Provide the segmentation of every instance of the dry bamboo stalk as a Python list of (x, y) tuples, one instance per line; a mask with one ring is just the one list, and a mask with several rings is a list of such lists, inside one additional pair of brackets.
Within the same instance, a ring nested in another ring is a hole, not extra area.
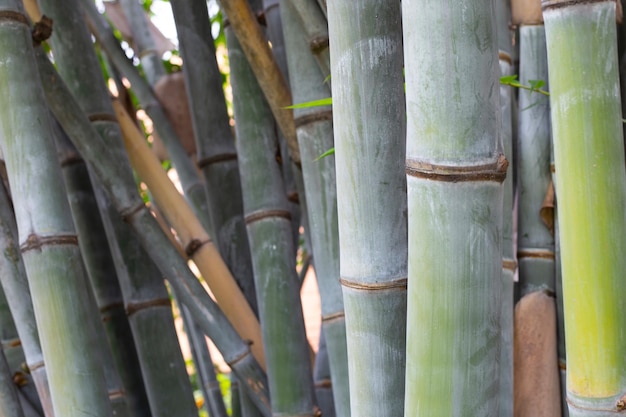
[(151, 152), (143, 137), (122, 105), (117, 100), (113, 100), (113, 106), (121, 128), (131, 164), (150, 189), (162, 213), (177, 232), (187, 255), (195, 263), (214, 295), (220, 307), (242, 338), (252, 341), (251, 351), (261, 366), (265, 369), (265, 363), (260, 326), (253, 312), (220, 255), (212, 240), (189, 206), (170, 181), (157, 159)]
[(292, 104), (291, 94), (284, 78), (273, 56), (265, 36), (247, 0), (219, 0), (220, 5), (227, 17), (265, 96), (279, 127), (285, 136), (289, 149), (290, 156), (295, 163), (300, 164), (300, 156), (292, 110), (283, 108)]

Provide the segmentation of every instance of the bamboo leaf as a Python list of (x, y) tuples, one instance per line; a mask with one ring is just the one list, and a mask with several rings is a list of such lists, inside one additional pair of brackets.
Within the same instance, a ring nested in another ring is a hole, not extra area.
[(323, 158), (334, 154), (335, 152), (335, 148), (333, 147), (323, 153), (321, 155), (314, 159), (314, 161), (318, 161)]
[(284, 107), (284, 109), (296, 109), (309, 108), (325, 106), (332, 105), (332, 97), (328, 97), (328, 98), (301, 103), (291, 105), (291, 106)]

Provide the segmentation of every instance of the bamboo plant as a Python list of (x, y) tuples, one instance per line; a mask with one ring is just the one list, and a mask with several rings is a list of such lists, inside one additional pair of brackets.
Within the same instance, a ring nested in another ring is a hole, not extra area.
[[(328, 351), (336, 416), (350, 416), (350, 400), (344, 307), (339, 278), (339, 239), (337, 215), (337, 194), (334, 156), (317, 159), (334, 145), (333, 136), (332, 111), (327, 107), (314, 107), (294, 110), (299, 144), (302, 158), (302, 170), (304, 179), (311, 238), (322, 310), (322, 326)], [(294, 100), (298, 103), (309, 102), (328, 97), (330, 93), (328, 86), (324, 84), (324, 76), (316, 65), (315, 60), (307, 47), (307, 42), (295, 10), (290, 1), (281, 1), (283, 28), (285, 35), (290, 78)]]
[(503, 183), (508, 165), (500, 142), (499, 75), (494, 7), (492, 3), (463, 1), (459, 4), (406, 1), (402, 5), (404, 19), (413, 23), (404, 27), (407, 124), (407, 162), (409, 237), (409, 277), (405, 416), (455, 416), (498, 415), (502, 262), (502, 213)]
[(567, 399), (570, 416), (615, 416), (625, 409), (624, 386), (626, 336), (623, 332), (626, 304), (620, 294), (626, 260), (623, 254), (626, 249), (626, 220), (623, 214), (626, 207), (626, 182), (624, 158), (623, 129), (621, 118), (615, 21), (616, 17), (616, 1), (552, 1), (543, 3), (549, 75), (557, 196), (559, 203), (560, 249), (562, 262), (565, 332), (567, 351)]
[[(294, 9), (306, 36), (309, 48), (315, 59), (325, 79), (330, 75), (330, 56), (328, 34), (328, 23), (319, 5), (315, 0), (289, 0)], [(296, 99), (295, 103), (300, 103)]]
[(2, 145), (12, 190), (21, 190), (13, 195), (20, 246), (31, 292), (50, 388), (55, 415), (68, 417), (93, 415), (110, 416), (112, 412), (100, 363), (95, 354), (93, 330), (84, 318), (88, 312), (86, 294), (87, 289), (75, 231), (66, 197), (62, 188), (61, 171), (55, 156), (54, 144), (48, 137), (50, 133), (49, 114), (45, 104), (34, 58), (32, 40), (27, 18), (22, 14), (20, 6), (15, 1), (5, 0), (0, 5), (3, 11), (0, 27), (1, 56), (0, 75), (0, 88), (4, 110), (1, 115)]
[(7, 360), (4, 353), (3, 349), (0, 349), (0, 415), (15, 417), (26, 417), (20, 403), (16, 387), (13, 380), (13, 376)]
[[(147, 209), (138, 194), (121, 141), (115, 136), (102, 136), (109, 141), (97, 141), (98, 134), (93, 127), (42, 50), (36, 50), (40, 75), (49, 106), (78, 150), (89, 163), (112, 204), (131, 227), (143, 248), (177, 292), (182, 301), (190, 310), (207, 335), (212, 339), (233, 371), (242, 378), (244, 388), (265, 417), (269, 415), (269, 403), (264, 373), (252, 356), (249, 346), (241, 339), (227, 319), (189, 269), (185, 261), (171, 244), (157, 222)], [(114, 115), (109, 115), (106, 119), (110, 120)]]
[[(548, 97), (528, 90), (520, 90), (519, 95), (519, 123), (517, 139), (518, 203), (518, 223), (519, 299), (515, 315), (515, 416), (561, 416), (559, 373), (557, 359), (557, 340), (555, 294), (554, 236), (541, 215), (544, 200), (551, 187), (550, 158), (551, 139), (550, 134), (550, 105)], [(544, 26), (533, 19), (519, 21), (520, 51), (520, 81), (525, 83), (529, 80), (548, 80), (548, 73)]]
[(271, 395), (272, 412), (276, 415), (314, 416), (314, 389), (308, 342), (306, 338), (295, 263), (291, 221), (280, 168), (275, 157), (278, 144), (272, 114), (242, 50), (231, 29), (227, 27), (226, 34), (231, 70), (231, 81), (235, 100), (233, 104), (236, 123), (237, 146), (241, 176), (245, 218), (251, 250), (263, 340), (267, 361), (268, 382)]
[(398, 162), (405, 157), (405, 117), (402, 73), (403, 59), (400, 3), (375, 0), (341, 0), (328, 3), (336, 173), (340, 263), (340, 275), (344, 302), (349, 376), (351, 414), (355, 416), (374, 415), (382, 417), (402, 415), (404, 392), (407, 266), (406, 215), (406, 180), (403, 168)]

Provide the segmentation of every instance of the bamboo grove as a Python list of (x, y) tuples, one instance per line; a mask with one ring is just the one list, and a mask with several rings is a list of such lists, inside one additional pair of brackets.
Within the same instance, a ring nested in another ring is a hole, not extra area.
[[(0, 295), (0, 417), (258, 417), (478, 417), (613, 417), (626, 412), (626, 308), (621, 285), (626, 277), (626, 176), (622, 92), (626, 91), (626, 39), (621, 0), (209, 0), (170, 0), (178, 45), (164, 55), (163, 38), (150, 22), (150, 1), (0, 0)], [(320, 343), (312, 345), (307, 338), (300, 292), (306, 271), (313, 270), (321, 301)], [(216, 346), (230, 372), (217, 373), (208, 340)], [(179, 337), (186, 337), (192, 363), (183, 358)]]

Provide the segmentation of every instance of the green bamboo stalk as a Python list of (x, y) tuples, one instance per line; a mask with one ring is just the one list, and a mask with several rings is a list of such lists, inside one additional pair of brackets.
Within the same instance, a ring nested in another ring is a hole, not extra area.
[(279, 415), (314, 416), (314, 393), (312, 373), (297, 280), (290, 217), (279, 165), (275, 158), (277, 142), (273, 119), (259, 86), (238, 42), (231, 30), (227, 27), (226, 34), (231, 70), (231, 80), (234, 96), (233, 104), (236, 122), (237, 144), (244, 202), (244, 211), (251, 251), (264, 346), (267, 362), (268, 381), (271, 395), (272, 414)]
[(208, 9), (205, 1), (176, 0), (171, 2), (178, 33), (180, 51), (184, 61), (195, 63), (186, 67), (183, 73), (185, 78), (196, 142), (198, 165), (203, 173), (214, 239), (222, 256), (242, 290), (253, 311), (257, 313), (257, 307), (250, 251), (243, 216), (243, 204), (237, 156), (222, 86), (222, 77), (218, 67), (208, 20)]
[[(517, 152), (518, 188), (518, 247), (520, 300), (516, 309), (515, 385), (516, 389), (515, 416), (561, 416), (560, 391), (556, 339), (554, 237), (541, 215), (543, 201), (551, 185), (550, 160), (550, 131), (549, 116), (550, 108), (548, 98), (523, 89), (519, 93), (519, 118)], [(525, 84), (530, 80), (548, 80), (548, 72), (544, 30), (543, 25), (527, 25), (523, 21), (519, 29), (520, 39), (520, 80)], [(547, 292), (551, 297), (528, 297), (537, 292)], [(538, 304), (522, 307), (520, 303), (533, 301)], [(548, 313), (551, 317), (541, 316), (542, 311)], [(527, 333), (531, 329), (535, 331)]]
[(149, 85), (154, 86), (166, 73), (161, 59), (158, 55), (155, 42), (149, 30), (148, 19), (141, 3), (137, 0), (121, 0), (121, 4), (130, 27), (132, 33), (134, 44), (137, 49), (136, 54), (139, 58)]
[[(160, 271), (169, 281), (205, 332), (214, 342), (231, 368), (244, 382), (243, 386), (250, 394), (251, 398), (262, 411), (264, 416), (269, 416), (269, 403), (264, 372), (251, 355), (249, 346), (241, 339), (223, 314), (191, 272), (185, 261), (171, 244), (154, 218), (145, 207), (137, 192), (133, 177), (129, 170), (128, 160), (117, 134), (96, 141), (98, 134), (45, 55), (42, 50), (36, 50), (40, 73), (43, 83), (46, 99), (55, 116), (81, 154), (89, 163), (112, 203), (120, 215), (131, 227), (143, 247)], [(110, 121), (113, 115), (107, 115)]]
[[(319, 5), (315, 0), (289, 0), (296, 12), (302, 28), (306, 36), (308, 46), (316, 61), (325, 79), (330, 75), (330, 57), (328, 31), (328, 24), (326, 18)], [(300, 101), (294, 99), (294, 102), (299, 103)]]
[(34, 313), (33, 306), (27, 279), (17, 242), (17, 227), (10, 199), (3, 184), (0, 188), (0, 251), (5, 255), (0, 260), (0, 282), (11, 312), (15, 320), (15, 326), (24, 354), (25, 359), (40, 399), (43, 411), (46, 417), (54, 417), (53, 409), (51, 401), (49, 385)]
[(404, 396), (406, 297), (407, 272), (406, 267), (406, 179), (402, 166), (397, 163), (405, 157), (405, 117), (402, 72), (402, 40), (400, 3), (375, 0), (343, 0), (330, 2), (328, 6), (332, 86), (340, 261), (340, 273), (344, 302), (349, 376), (351, 414), (355, 416), (375, 415), (380, 417), (402, 415)]
[(15, 417), (25, 417), (13, 379), (13, 375), (6, 358), (3, 349), (0, 349), (0, 415)]
[(124, 387), (123, 393), (134, 416), (149, 416), (149, 407), (132, 332), (125, 311), (122, 293), (104, 228), (86, 164), (55, 120), (54, 123), (57, 149), (68, 194), (68, 198), (79, 237), (79, 243), (99, 311), (101, 320), (104, 325), (115, 365), (114, 369), (118, 372)]
[(84, 279), (82, 262), (67, 200), (63, 190), (60, 168), (56, 160), (53, 142), (46, 139), (50, 132), (49, 115), (44, 100), (33, 54), (32, 40), (27, 19), (16, 2), (7, 0), (0, 3), (3, 12), (0, 27), (0, 89), (3, 102), (0, 117), (3, 132), (2, 147), (6, 160), (11, 189), (21, 191), (13, 195), (19, 235), (20, 248), (28, 278), (43, 352), (50, 384), (51, 395), (55, 415), (67, 417), (95, 415), (109, 417), (112, 413), (96, 348), (92, 345), (95, 341), (90, 324), (85, 318), (89, 312), (85, 295), (88, 290)]
[[(317, 159), (323, 153), (334, 146), (333, 136), (332, 111), (327, 107), (316, 107), (305, 109), (295, 109), (294, 112), (301, 155), (308, 214), (313, 253), (315, 258), (315, 267), (321, 299), (322, 319), (322, 326), (326, 339), (328, 351), (336, 416), (350, 416), (350, 398), (344, 306), (339, 279), (339, 237), (337, 215), (337, 194), (335, 168), (335, 161), (333, 156)], [(328, 86), (324, 84), (324, 76), (315, 64), (315, 60), (307, 48), (307, 42), (291, 2), (284, 0), (281, 4), (283, 27), (287, 44), (289, 71), (294, 101), (299, 103), (312, 101), (328, 97), (330, 93)]]
[(570, 416), (615, 416), (624, 409), (624, 384), (626, 337), (623, 333), (626, 305), (620, 294), (626, 259), (623, 255), (626, 245), (626, 220), (623, 215), (626, 205), (626, 182), (624, 158), (623, 128), (621, 119), (615, 22), (616, 18), (616, 5), (614, 1), (572, 2), (552, 1), (543, 3), (550, 86), (551, 111), (558, 197), (567, 355), (567, 398)]
[(409, 237), (409, 277), (405, 416), (469, 416), (498, 414), (502, 261), (502, 227), (503, 183), (508, 165), (500, 141), (499, 75), (494, 3), (463, 1), (455, 4), (409, 1), (403, 3), (403, 19), (412, 23), (404, 26), (405, 64), (407, 104), (407, 162)]
[[(513, 172), (514, 168), (511, 163), (507, 169), (507, 176), (504, 182), (503, 209), (502, 250), (503, 263), (502, 278), (501, 338), (499, 416), (505, 417), (513, 415), (514, 382), (513, 354), (514, 324), (514, 283), (517, 266), (515, 256), (513, 237), (513, 205), (514, 195)], [(512, 49), (512, 33), (509, 27), (511, 19), (511, 0), (497, 0), (496, 5), (496, 23), (497, 27), (500, 71), (501, 77), (513, 74)], [(505, 85), (500, 85), (501, 131), (501, 136), (505, 155), (508, 161), (513, 161), (513, 135), (512, 106), (513, 94), (512, 87)]]
[[(117, 243), (112, 246), (112, 255), (117, 269), (124, 298), (124, 304), (136, 343), (152, 415), (156, 417), (164, 417), (174, 415), (195, 415), (197, 411), (193, 400), (192, 391), (177, 336), (168, 293), (157, 267), (150, 259), (128, 226), (117, 216), (109, 215), (102, 218), (109, 241)], [(100, 188), (97, 194), (99, 204), (102, 212), (111, 214), (115, 210)]]
[(317, 351), (314, 369), (314, 379), (317, 403), (323, 416), (328, 417), (336, 417), (335, 402), (333, 396), (333, 385), (331, 377), (331, 372), (327, 347), (324, 329), (320, 329), (320, 338)]

